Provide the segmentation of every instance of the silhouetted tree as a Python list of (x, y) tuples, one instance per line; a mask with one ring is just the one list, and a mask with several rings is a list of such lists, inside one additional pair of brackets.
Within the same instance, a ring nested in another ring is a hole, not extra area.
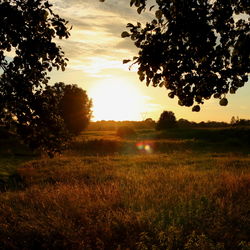
[(156, 123), (152, 118), (148, 118), (143, 121), (143, 122), (146, 126), (146, 128), (155, 128)]
[[(196, 104), (203, 104), (204, 101), (212, 97), (220, 99), (220, 105), (226, 106), (228, 102), (225, 95), (229, 92), (233, 94), (248, 81), (248, 75), (250, 71), (250, 25), (249, 23), (250, 5), (248, 0), (234, 0), (230, 1), (220, 0), (206, 0), (202, 1), (198, 0), (167, 0), (169, 1), (156, 0), (156, 6), (151, 6), (149, 10), (155, 10), (155, 18), (144, 26), (140, 22), (135, 25), (128, 23), (129, 32), (125, 31), (122, 33), (122, 37), (131, 37), (135, 45), (139, 50), (139, 54), (133, 60), (133, 64), (137, 63), (139, 65), (138, 74), (141, 81), (146, 80), (147, 86), (151, 84), (154, 86), (163, 86), (170, 91), (168, 95), (171, 98), (178, 97), (180, 106), (193, 106), (193, 111), (200, 111), (200, 106)], [(130, 6), (135, 5), (139, 14), (146, 9), (147, 0), (130, 0)], [(124, 60), (125, 64), (131, 60)]]
[(85, 91), (75, 85), (66, 85), (63, 83), (58, 83), (53, 86), (47, 86), (45, 90), (41, 90), (35, 94), (34, 108), (36, 112), (31, 121), (26, 124), (17, 124), (17, 131), (28, 145), (29, 145), (31, 149), (40, 149), (45, 152), (47, 152), (50, 157), (57, 153), (62, 151), (73, 136), (78, 135), (88, 124), (91, 117), (91, 108), (92, 104)]
[(145, 122), (149, 123), (153, 123), (155, 121), (151, 118), (147, 118), (146, 120), (145, 118)]
[(250, 124), (250, 120), (244, 119), (239, 119), (239, 121), (238, 119), (234, 125), (239, 126), (249, 126)]
[(178, 127), (183, 127), (184, 128), (193, 126), (191, 125), (193, 124), (189, 121), (185, 119), (181, 118), (182, 119), (179, 119), (177, 123), (178, 125)]
[(86, 91), (76, 86), (78, 85), (64, 85), (63, 83), (59, 83), (60, 87), (63, 91), (63, 95), (60, 101), (60, 105), (59, 107), (60, 111), (65, 123), (66, 127), (72, 135), (77, 135), (86, 128), (90, 120), (92, 113), (91, 109), (92, 105), (92, 101), (87, 97)]
[[(42, 0), (31, 1), (29, 0), (16, 1), (12, 0), (0, 0), (0, 66), (1, 70), (0, 83), (0, 120), (6, 125), (11, 125), (17, 128), (17, 132), (24, 138), (26, 142), (35, 147), (43, 140), (48, 142), (47, 150), (55, 151), (59, 144), (63, 142), (63, 130), (62, 121), (58, 116), (58, 112), (52, 104), (57, 102), (52, 95), (46, 96), (43, 91), (46, 88), (49, 78), (46, 74), (54, 68), (65, 70), (67, 58), (64, 57), (64, 54), (60, 47), (53, 42), (53, 38), (69, 38), (69, 32), (65, 20), (54, 14), (48, 1)], [(12, 58), (7, 60), (8, 52), (12, 52)], [(47, 135), (53, 135), (50, 139), (46, 138)], [(38, 143), (34, 141), (38, 138)], [(55, 111), (56, 115), (53, 115)], [(45, 145), (45, 142), (41, 144)]]
[(232, 116), (230, 123), (232, 125), (234, 125), (236, 122), (236, 120), (234, 116)]
[(71, 136), (69, 132), (66, 128), (65, 123), (59, 109), (60, 102), (60, 98), (54, 94), (54, 92), (50, 87), (35, 93), (32, 105), (32, 110), (35, 110), (34, 114), (32, 118), (29, 122), (19, 123), (18, 121), (15, 125), (17, 132), (29, 147), (33, 150), (39, 149), (40, 150), (47, 153), (51, 157), (56, 153), (60, 153), (65, 147), (70, 140)]
[(173, 128), (177, 126), (176, 118), (173, 112), (171, 111), (163, 111), (156, 125), (156, 129), (159, 130), (165, 130), (169, 128)]

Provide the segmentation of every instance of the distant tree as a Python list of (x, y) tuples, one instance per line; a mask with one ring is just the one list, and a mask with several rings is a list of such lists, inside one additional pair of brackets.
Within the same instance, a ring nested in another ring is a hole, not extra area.
[(163, 111), (156, 125), (156, 129), (159, 130), (165, 130), (169, 128), (173, 128), (177, 126), (176, 118), (173, 112), (171, 111)]
[(143, 121), (143, 122), (146, 126), (146, 128), (155, 128), (156, 123), (152, 118), (148, 118)]
[[(32, 0), (0, 0), (0, 66), (1, 70), (0, 83), (0, 121), (8, 127), (12, 126), (30, 145), (43, 144), (47, 143), (47, 150), (55, 151), (57, 146), (63, 144), (64, 130), (62, 123), (57, 111), (53, 106), (58, 101), (48, 92), (44, 91), (49, 80), (47, 73), (54, 68), (64, 71), (67, 64), (67, 61), (61, 48), (54, 43), (55, 38), (69, 38), (69, 31), (66, 26), (67, 22), (52, 11), (51, 6), (48, 1), (42, 0), (30, 1)], [(53, 134), (58, 140), (53, 137), (48, 137)], [(49, 94), (46, 97), (45, 93)], [(34, 141), (39, 138), (37, 142)]]
[[(155, 18), (144, 26), (140, 23), (134, 24), (128, 23), (129, 32), (125, 31), (120, 35), (123, 37), (130, 37), (139, 51), (138, 56), (133, 57), (133, 64), (138, 64), (138, 74), (141, 81), (146, 81), (147, 87), (151, 84), (155, 87), (164, 87), (171, 92), (167, 95), (171, 98), (178, 97), (180, 106), (193, 106), (192, 110), (198, 112), (200, 108), (199, 104), (212, 97), (220, 99), (220, 105), (225, 106), (229, 103), (226, 98), (227, 93), (234, 93), (248, 81), (250, 70), (250, 4), (248, 0), (234, 0), (230, 1), (222, 0), (189, 0), (167, 0), (169, 1), (156, 0), (156, 4), (149, 9), (154, 10)], [(130, 6), (135, 5), (139, 14), (146, 9), (147, 0), (130, 0)], [(125, 64), (131, 60), (124, 60)]]
[(228, 127), (228, 123), (224, 122), (211, 121), (203, 122), (205, 121), (198, 123), (198, 127), (211, 128), (227, 127)]
[(155, 121), (151, 118), (147, 118), (146, 120), (145, 118), (145, 122), (151, 123)]
[(234, 116), (232, 116), (230, 123), (232, 125), (234, 125), (236, 122), (236, 120)]
[(182, 119), (179, 119), (177, 123), (178, 125), (178, 127), (183, 127), (183, 128), (187, 127), (191, 127), (192, 125), (193, 124), (189, 121), (185, 119), (181, 118)]
[(250, 120), (244, 119), (240, 119), (236, 121), (235, 125), (240, 126), (249, 126), (250, 124)]

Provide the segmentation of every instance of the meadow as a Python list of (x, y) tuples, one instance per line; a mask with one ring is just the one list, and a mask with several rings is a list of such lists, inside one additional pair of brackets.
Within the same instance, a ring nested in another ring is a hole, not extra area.
[(246, 250), (250, 248), (250, 128), (243, 128), (189, 129), (174, 129), (163, 132), (151, 130), (139, 130), (136, 135), (129, 138), (119, 138), (114, 131), (86, 131), (76, 138), (63, 154), (52, 159), (30, 153), (25, 147), (10, 136), (2, 136), (0, 152), (0, 178), (1, 182), (0, 205), (0, 249), (135, 249), (139, 250), (154, 249), (167, 249), (171, 250), (184, 249), (190, 250), (237, 249)]

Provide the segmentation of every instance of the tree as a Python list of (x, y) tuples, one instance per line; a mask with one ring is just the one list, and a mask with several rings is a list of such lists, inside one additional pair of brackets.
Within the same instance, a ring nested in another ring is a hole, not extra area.
[(80, 88), (76, 85), (66, 85), (63, 83), (57, 83), (53, 88), (55, 92), (59, 94), (60, 98), (59, 105), (58, 109), (64, 121), (66, 127), (69, 132), (74, 135), (79, 135), (81, 131), (83, 131), (87, 126), (90, 120), (92, 113), (91, 109), (92, 105), (92, 101), (88, 97), (86, 91)]
[[(49, 78), (46, 74), (54, 68), (64, 71), (67, 64), (67, 60), (62, 49), (53, 42), (54, 38), (69, 38), (69, 30), (66, 26), (68, 22), (54, 14), (48, 1), (42, 0), (30, 1), (32, 0), (0, 0), (0, 66), (1, 70), (0, 83), (0, 119), (4, 124), (14, 126), (19, 134), (30, 144), (36, 147), (36, 144), (41, 144), (42, 140), (47, 141), (46, 132), (48, 136), (52, 133), (58, 140), (51, 139), (48, 143), (47, 150), (52, 149), (53, 153), (63, 140), (63, 128), (61, 129), (62, 120), (58, 116), (58, 112), (52, 108), (54, 103), (58, 101), (51, 95), (46, 96), (43, 91), (46, 88)], [(11, 58), (7, 58), (9, 52), (11, 52)], [(36, 143), (36, 138), (40, 138)], [(57, 114), (53, 117), (54, 112)]]
[(89, 122), (91, 117), (91, 109), (92, 103), (85, 91), (75, 85), (66, 85), (61, 82), (56, 84), (53, 86), (47, 86), (45, 89), (40, 91), (35, 94), (34, 108), (36, 112), (31, 121), (27, 124), (17, 124), (17, 131), (25, 142), (29, 145), (31, 149), (39, 149), (45, 152), (51, 157), (56, 153), (60, 153), (62, 149), (64, 149), (67, 144), (71, 140), (72, 136), (78, 135), (81, 131), (85, 129)]
[[(61, 99), (59, 95), (56, 95), (51, 87), (47, 87), (46, 89), (39, 91), (35, 92), (34, 99), (32, 105), (32, 110), (36, 110), (35, 111), (32, 118), (29, 122), (22, 123), (18, 122), (14, 124), (16, 129), (17, 133), (26, 144), (33, 150), (39, 150), (48, 154), (48, 156), (53, 157), (55, 153), (60, 153), (66, 146), (71, 139), (71, 135), (67, 129), (59, 108), (60, 100)], [(63, 91), (60, 95), (63, 96)]]
[(234, 125), (236, 122), (236, 120), (234, 116), (232, 116), (230, 123), (232, 125)]
[(144, 122), (149, 123), (154, 123), (154, 120), (151, 118), (146, 118), (144, 121)]
[(173, 128), (177, 126), (176, 118), (173, 112), (171, 111), (163, 111), (156, 125), (156, 129), (159, 130), (165, 130), (169, 128)]
[[(160, 0), (156, 0), (157, 6), (155, 13), (155, 18), (143, 27), (140, 22), (135, 25), (128, 23), (129, 32), (125, 31), (122, 33), (122, 37), (131, 37), (135, 45), (139, 50), (139, 55), (133, 58), (133, 64), (139, 64), (138, 74), (141, 81), (146, 81), (147, 87), (151, 84), (155, 87), (164, 87), (171, 92), (167, 95), (171, 98), (178, 97), (180, 106), (193, 106), (193, 111), (200, 111), (200, 104), (212, 97), (220, 99), (220, 105), (225, 106), (228, 104), (226, 93), (234, 93), (247, 82), (250, 71), (250, 24), (249, 20), (250, 10), (250, 5), (248, 0), (177, 0), (172, 0), (166, 1)], [(147, 0), (130, 0), (130, 6), (135, 5), (139, 14), (146, 9)], [(151, 6), (149, 10), (153, 10), (156, 6)], [(125, 64), (131, 60), (124, 60)]]
[(181, 118), (182, 119), (179, 119), (177, 123), (178, 125), (178, 127), (187, 128), (187, 127), (191, 127), (193, 124), (189, 121), (185, 119)]

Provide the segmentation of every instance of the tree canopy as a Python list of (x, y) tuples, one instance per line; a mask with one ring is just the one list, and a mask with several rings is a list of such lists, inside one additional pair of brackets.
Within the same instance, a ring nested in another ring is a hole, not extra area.
[[(48, 74), (53, 68), (64, 71), (67, 65), (67, 61), (61, 48), (54, 41), (55, 38), (68, 38), (70, 34), (67, 25), (67, 21), (61, 18), (51, 10), (52, 5), (48, 1), (42, 0), (30, 1), (32, 0), (0, 0), (0, 74), (0, 121), (7, 126), (12, 126), (23, 139), (33, 148), (42, 148), (47, 152), (52, 154), (60, 150), (63, 144), (70, 138), (64, 118), (61, 113), (60, 103), (63, 102), (59, 97), (64, 95), (66, 90), (64, 90), (72, 87), (61, 88), (55, 95), (55, 88), (48, 87), (48, 83), (49, 79)], [(82, 91), (74, 87), (78, 92)]]
[(15, 129), (24, 141), (34, 150), (39, 149), (51, 156), (62, 151), (70, 141), (72, 137), (77, 135), (86, 128), (90, 120), (92, 113), (91, 109), (92, 105), (92, 101), (88, 98), (87, 93), (76, 85), (67, 85), (61, 82), (55, 84), (52, 86), (47, 85), (44, 89), (37, 91), (34, 95), (34, 101), (32, 105), (33, 110), (35, 110), (35, 114), (29, 122), (23, 124), (21, 123), (16, 123)]
[(54, 96), (58, 95), (58, 99), (59, 101), (57, 110), (59, 110), (60, 115), (63, 119), (66, 127), (69, 132), (73, 135), (79, 135), (81, 131), (83, 131), (87, 126), (90, 120), (92, 113), (91, 109), (92, 105), (92, 101), (88, 97), (86, 91), (80, 88), (76, 85), (66, 85), (63, 83), (58, 83), (49, 89), (54, 93)]
[(54, 153), (60, 152), (67, 144), (71, 140), (72, 136), (78, 135), (83, 130), (86, 128), (90, 120), (92, 113), (91, 109), (92, 105), (92, 101), (88, 98), (87, 93), (76, 85), (67, 85), (61, 82), (52, 86), (48, 86), (43, 90), (36, 94), (37, 96), (37, 108), (36, 106), (37, 117), (34, 117), (29, 125), (21, 126), (17, 127), (27, 130), (26, 134), (22, 131), (20, 133), (33, 149), (39, 148), (51, 155), (52, 157)]
[[(155, 18), (143, 26), (141, 23), (134, 24), (130, 23), (126, 24), (129, 31), (122, 32), (122, 37), (129, 37), (133, 40), (135, 45), (139, 50), (139, 54), (133, 58), (133, 64), (139, 64), (138, 74), (141, 81), (146, 81), (147, 86), (152, 85), (155, 87), (164, 87), (169, 91), (168, 96), (171, 98), (178, 97), (180, 106), (193, 106), (192, 110), (197, 111), (201, 110), (199, 104), (212, 97), (220, 99), (220, 105), (226, 106), (228, 102), (226, 96), (227, 92), (233, 94), (248, 81), (250, 70), (250, 23), (249, 19), (250, 11), (250, 0), (244, 0), (171, 0), (167, 1), (161, 0), (156, 0), (156, 4), (150, 7), (150, 11), (154, 11)], [(130, 5), (136, 7), (139, 14), (147, 8), (147, 0), (130, 0)], [(131, 60), (124, 60), (125, 64)]]
[[(64, 53), (59, 46), (57, 46), (52, 40), (57, 37), (62, 38), (69, 38), (69, 33), (66, 26), (67, 22), (51, 11), (51, 5), (47, 1), (41, 0), (34, 1), (26, 0), (0, 0), (0, 67), (2, 70), (0, 81), (0, 93), (1, 113), (5, 111), (14, 116), (17, 123), (23, 123), (29, 121), (33, 114), (32, 104), (34, 101), (34, 92), (42, 88), (47, 85), (49, 78), (46, 73), (54, 68), (65, 70), (67, 58), (64, 57)], [(11, 56), (13, 60), (8, 53), (12, 52)]]

